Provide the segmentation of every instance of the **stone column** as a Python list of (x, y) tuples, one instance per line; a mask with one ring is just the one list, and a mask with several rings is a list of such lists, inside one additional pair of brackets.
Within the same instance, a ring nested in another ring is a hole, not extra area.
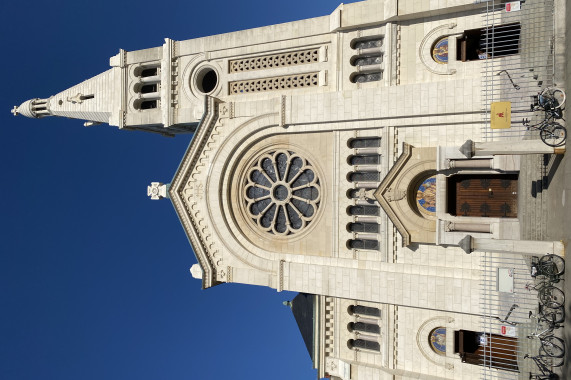
[(354, 154), (357, 155), (369, 155), (379, 154), (379, 148), (377, 147), (371, 147), (367, 148), (354, 148)]
[(491, 233), (491, 225), (487, 223), (476, 223), (454, 222), (448, 222), (445, 227), (447, 232), (455, 231), (464, 232), (472, 232), (487, 233)]
[(536, 255), (555, 254), (563, 257), (565, 253), (564, 244), (560, 241), (536, 241), (514, 240), (507, 240), (484, 238), (476, 238), (468, 235), (457, 244), (467, 253), (478, 252), (493, 252), (510, 253), (528, 255)]
[(469, 158), (481, 156), (506, 155), (544, 154), (561, 154), (565, 153), (565, 147), (551, 147), (545, 144), (540, 140), (501, 141), (483, 142), (474, 142), (471, 140), (467, 140), (459, 149), (465, 156)]
[(354, 222), (371, 223), (377, 223), (378, 221), (377, 217), (375, 216), (354, 216), (353, 218)]
[(371, 240), (378, 240), (378, 235), (374, 233), (356, 232), (354, 234), (354, 239)]
[(449, 159), (449, 168), (452, 169), (491, 169), (493, 165), (493, 159)]

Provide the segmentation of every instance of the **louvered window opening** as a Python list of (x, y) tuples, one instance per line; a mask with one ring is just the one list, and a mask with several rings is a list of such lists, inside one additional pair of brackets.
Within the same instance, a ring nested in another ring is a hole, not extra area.
[(381, 317), (381, 313), (380, 309), (373, 307), (366, 306), (360, 305), (351, 305), (349, 308), (349, 312), (354, 315), (370, 316), (375, 317)]
[(140, 74), (140, 77), (149, 77), (158, 75), (158, 69), (157, 67), (153, 67), (151, 68), (147, 68), (142, 70)]
[(380, 214), (380, 208), (376, 206), (350, 206), (349, 211), (350, 215), (356, 215), (354, 216), (362, 215), (375, 216), (379, 216)]
[(349, 141), (349, 147), (352, 148), (363, 148), (376, 147), (380, 147), (381, 145), (381, 138), (356, 138), (358, 139), (353, 139)]
[(230, 73), (269, 69), (283, 67), (315, 63), (319, 62), (319, 48), (313, 48), (315, 49), (310, 49), (271, 55), (256, 57), (232, 60), (229, 61), (229, 71)]
[(367, 37), (354, 40), (351, 47), (356, 50), (361, 49), (381, 48), (383, 44), (383, 38), (382, 36), (379, 36), (375, 37)]
[(362, 339), (352, 339), (348, 341), (348, 346), (353, 349), (364, 349), (379, 352), (380, 350), (380, 346), (379, 342), (366, 340)]
[(349, 160), (351, 165), (377, 165), (381, 163), (381, 156), (379, 155), (358, 155), (354, 156), (350, 156)]
[(351, 65), (357, 68), (357, 71), (352, 72), (350, 76), (351, 83), (361, 83), (379, 81), (383, 78), (382, 64), (383, 60), (383, 52), (382, 48), (383, 42), (383, 36), (376, 36), (357, 39), (350, 44), (356, 55), (351, 58)]
[(353, 66), (366, 66), (370, 65), (381, 64), (383, 60), (381, 56), (375, 56), (369, 57), (359, 56), (358, 58), (353, 61)]
[(378, 224), (376, 223), (350, 223), (348, 226), (349, 231), (354, 232), (378, 233), (380, 228)]
[(304, 74), (283, 76), (241, 81), (229, 82), (229, 90), (230, 94), (242, 94), (263, 92), (279, 90), (288, 90), (315, 87), (319, 85), (318, 72)]
[[(353, 199), (356, 205), (349, 208), (349, 214), (353, 216), (380, 216), (380, 208), (375, 205), (375, 200), (364, 194), (364, 188), (374, 188), (381, 179), (381, 173), (375, 169), (380, 162), (381, 158), (377, 151), (381, 144), (381, 139), (373, 137), (371, 138), (359, 138), (349, 140), (348, 146), (360, 154), (350, 156), (348, 160), (353, 166), (355, 171), (348, 174), (348, 180), (353, 183), (356, 188), (349, 190), (348, 196)], [(359, 233), (378, 234), (380, 229), (378, 223), (350, 223), (347, 228), (353, 233), (353, 239), (347, 240), (347, 248), (351, 250), (368, 250), (377, 251), (381, 248), (379, 242), (374, 236), (366, 235), (359, 235), (354, 233)]]
[(137, 94), (137, 99), (133, 102), (134, 109), (143, 110), (155, 109), (159, 107), (160, 97), (160, 71), (159, 64), (154, 64), (154, 65), (139, 67), (135, 69), (134, 73), (137, 78), (134, 89)]
[(353, 182), (365, 181), (370, 182), (379, 182), (380, 180), (380, 173), (378, 172), (356, 172), (350, 174), (350, 180)]
[(375, 240), (357, 239), (353, 240), (349, 240), (348, 245), (350, 249), (372, 250), (378, 250), (379, 248), (379, 242)]
[(380, 334), (380, 327), (378, 324), (374, 324), (361, 322), (350, 322), (348, 327), (351, 332), (356, 332), (354, 331), (374, 334)]

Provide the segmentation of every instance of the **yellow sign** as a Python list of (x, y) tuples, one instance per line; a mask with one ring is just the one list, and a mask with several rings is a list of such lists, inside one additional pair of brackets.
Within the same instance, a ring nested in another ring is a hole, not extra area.
[(511, 127), (511, 102), (496, 102), (491, 104), (491, 129), (506, 129)]

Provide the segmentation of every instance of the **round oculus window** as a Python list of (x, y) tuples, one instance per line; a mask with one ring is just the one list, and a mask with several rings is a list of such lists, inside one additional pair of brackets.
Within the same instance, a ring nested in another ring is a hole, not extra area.
[(422, 182), (422, 183), (417, 190), (416, 198), (419, 208), (419, 210), (429, 215), (435, 215), (436, 211), (436, 176), (431, 176)]
[(299, 233), (312, 222), (320, 205), (321, 194), (320, 181), (316, 171), (310, 162), (305, 158), (290, 150), (274, 150), (266, 153), (257, 158), (252, 165), (248, 168), (243, 193), (246, 212), (248, 216), (260, 230), (275, 236), (285, 236)]
[(429, 343), (433, 351), (440, 355), (446, 355), (446, 327), (437, 327), (430, 332), (429, 337)]
[(215, 89), (218, 82), (218, 76), (216, 71), (212, 67), (205, 66), (200, 69), (196, 75), (195, 80), (196, 87), (201, 93), (206, 94), (210, 93)]
[(432, 51), (432, 57), (434, 61), (440, 64), (447, 64), (448, 62), (448, 39), (449, 38), (445, 37), (440, 39), (434, 44)]

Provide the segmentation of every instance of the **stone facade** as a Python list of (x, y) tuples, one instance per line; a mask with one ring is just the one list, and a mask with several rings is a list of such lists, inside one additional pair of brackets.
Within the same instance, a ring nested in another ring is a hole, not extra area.
[[(463, 155), (459, 148), (469, 140), (475, 144), (505, 140), (503, 136), (487, 135), (485, 88), (488, 60), (457, 60), (463, 31), (482, 28), (482, 14), (490, 4), (469, 0), (370, 0), (340, 6), (328, 16), (184, 41), (166, 40), (164, 46), (132, 52), (122, 51), (110, 59), (111, 70), (48, 99), (26, 102), (13, 111), (30, 117), (64, 116), (106, 123), (125, 129), (149, 131), (167, 135), (194, 132), (193, 139), (169, 187), (155, 182), (148, 193), (155, 198), (170, 197), (199, 262), (192, 276), (201, 276), (204, 289), (227, 281), (319, 295), (319, 318), (315, 327), (320, 337), (314, 362), (320, 377), (328, 375), (343, 380), (405, 378), (442, 379), (478, 378), (483, 371), (481, 366), (464, 363), (454, 351), (456, 330), (496, 333), (483, 325), (483, 299), (487, 297), (483, 256), (471, 251), (497, 251), (502, 257), (523, 259), (521, 253), (563, 253), (560, 242), (520, 242), (520, 218), (450, 215), (449, 178), (455, 175), (474, 176), (519, 173), (520, 155), (537, 147), (532, 140), (516, 152), (513, 145), (485, 146), (474, 156)], [(435, 336), (444, 352), (430, 345), (431, 335), (441, 327), (448, 333)], [(355, 305), (377, 310), (379, 315), (359, 314)], [(447, 45), (447, 55), (434, 50), (443, 40)], [(516, 56), (494, 58), (499, 66)], [(501, 302), (495, 301), (498, 315), (504, 313)], [(502, 18), (504, 9), (487, 10)], [(521, 136), (507, 136), (508, 140), (521, 140)]]

